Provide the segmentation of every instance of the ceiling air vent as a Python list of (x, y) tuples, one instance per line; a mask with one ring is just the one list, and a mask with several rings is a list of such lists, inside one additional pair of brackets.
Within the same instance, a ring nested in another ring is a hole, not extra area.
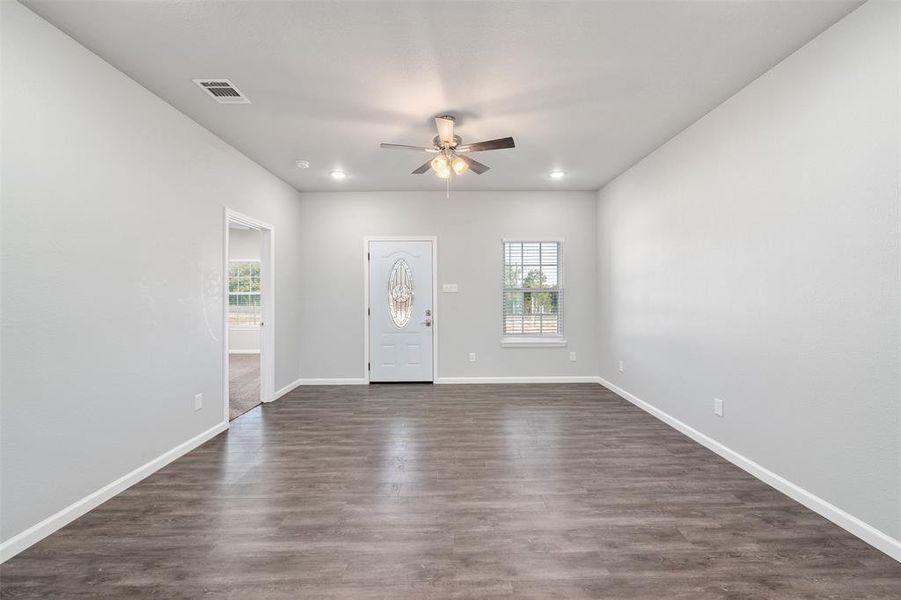
[(250, 103), (250, 100), (227, 79), (194, 79), (193, 81), (220, 104), (237, 104)]

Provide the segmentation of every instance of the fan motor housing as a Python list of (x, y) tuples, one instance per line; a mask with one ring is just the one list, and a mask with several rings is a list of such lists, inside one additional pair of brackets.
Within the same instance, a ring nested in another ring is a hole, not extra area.
[[(454, 135), (454, 139), (452, 145), (451, 143), (450, 148), (454, 148), (462, 143), (462, 138), (458, 135)], [(433, 143), (436, 148), (443, 148), (442, 143), (439, 136), (435, 136), (433, 139)]]

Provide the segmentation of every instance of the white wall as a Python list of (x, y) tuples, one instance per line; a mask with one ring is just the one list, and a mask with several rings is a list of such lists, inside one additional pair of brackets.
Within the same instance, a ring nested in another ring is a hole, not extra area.
[[(899, 376), (899, 310), (901, 306), (899, 206), (899, 32), (899, 4), (872, 2), (863, 6), (618, 178), (599, 192), (599, 259), (600, 375), (609, 381), (894, 538), (901, 538), (901, 391)], [(725, 399), (725, 418), (712, 413), (713, 397)], [(626, 363), (622, 375), (616, 368), (620, 358)]]
[[(276, 389), (298, 378), (300, 280), (297, 267), (300, 205), (295, 191), (16, 2), (2, 2), (3, 167), (2, 190), (2, 469), (0, 536), (4, 541), (141, 465), (223, 421), (222, 377), (223, 373), (223, 207), (227, 206), (276, 225), (277, 284)], [(203, 410), (193, 411), (193, 394), (201, 392), (205, 398)], [(242, 106), (221, 106), (223, 111), (240, 111)]]
[(260, 260), (261, 256), (262, 235), (258, 230), (250, 229), (231, 228), (229, 232), (229, 258), (232, 260)]
[[(229, 260), (260, 260), (261, 254), (262, 235), (259, 231), (251, 229), (243, 229), (231, 228), (229, 235)], [(229, 327), (229, 352), (260, 352), (260, 329), (256, 327)]]
[[(595, 280), (596, 208), (593, 192), (452, 192), (449, 199), (441, 192), (302, 193), (301, 215), (304, 231), (299, 245), (303, 254), (302, 275), (305, 282), (301, 319), (304, 337), (301, 361), (303, 378), (363, 378), (363, 336), (364, 236), (438, 235), (438, 281), (459, 284), (459, 293), (439, 293), (437, 319), (439, 346), (438, 377), (443, 378), (477, 377), (596, 376)], [(564, 348), (501, 348), (502, 266), (502, 238), (506, 237), (527, 239), (564, 238), (565, 299), (565, 336), (570, 344)], [(476, 363), (467, 362), (469, 351), (478, 354)], [(569, 362), (569, 351), (577, 352), (577, 362)]]

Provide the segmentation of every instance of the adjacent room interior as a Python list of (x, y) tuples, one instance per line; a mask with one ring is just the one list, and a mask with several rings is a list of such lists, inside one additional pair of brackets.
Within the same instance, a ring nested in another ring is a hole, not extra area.
[(11, 598), (677, 598), (692, 599), (901, 598), (901, 3), (891, 0), (432, 2), (7, 0), (0, 3), (0, 215), (0, 369), (0, 593)]
[(227, 316), (228, 336), (229, 421), (234, 419), (261, 404), (261, 381), (260, 364), (262, 313), (261, 291), (262, 287), (261, 252), (262, 241), (260, 231), (234, 222), (229, 222), (228, 251), (228, 312)]

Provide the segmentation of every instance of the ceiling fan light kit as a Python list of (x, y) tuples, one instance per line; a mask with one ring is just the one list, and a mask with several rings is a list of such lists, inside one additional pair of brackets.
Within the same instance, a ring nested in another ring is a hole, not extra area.
[(381, 148), (411, 150), (432, 153), (438, 155), (414, 170), (411, 174), (422, 174), (430, 170), (434, 171), (435, 175), (443, 179), (448, 179), (453, 175), (460, 176), (471, 170), (479, 175), (489, 170), (489, 167), (471, 158), (466, 155), (475, 152), (511, 148), (516, 147), (512, 137), (502, 138), (464, 145), (462, 138), (454, 133), (455, 117), (448, 115), (443, 115), (435, 118), (438, 135), (432, 140), (432, 146), (419, 146), (385, 143), (380, 144)]

